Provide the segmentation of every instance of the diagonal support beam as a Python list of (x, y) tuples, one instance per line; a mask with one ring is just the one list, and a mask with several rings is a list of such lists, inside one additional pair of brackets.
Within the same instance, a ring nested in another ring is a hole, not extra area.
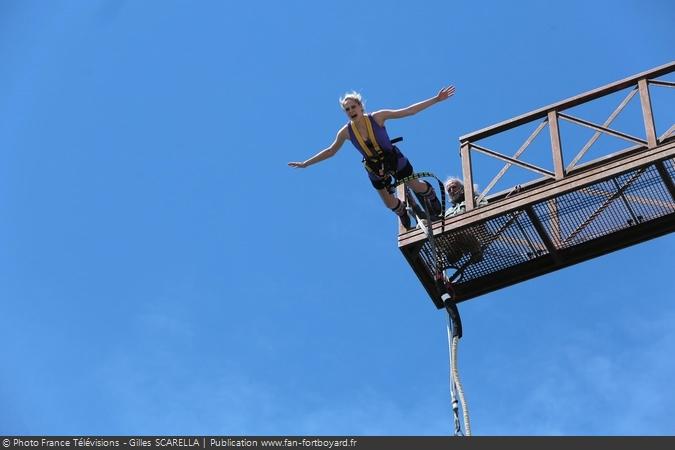
[[(650, 207), (655, 207), (675, 210), (675, 201), (666, 201), (659, 199), (652, 198), (631, 194), (624, 194), (628, 201)], [(579, 190), (589, 195), (599, 196), (603, 198), (607, 198), (613, 195), (613, 192), (601, 189), (596, 186), (588, 186)]]
[(647, 82), (651, 85), (663, 86), (668, 87), (675, 87), (675, 82), (671, 82), (663, 80), (650, 80)]
[(591, 214), (589, 215), (587, 219), (568, 235), (563, 241), (564, 245), (575, 237), (589, 225), (617, 198), (622, 195), (625, 190), (627, 189), (643, 174), (647, 167), (643, 167), (635, 172), (620, 188)]
[(648, 143), (647, 141), (630, 135), (607, 128), (585, 120), (581, 119), (562, 113), (558, 113), (559, 117), (570, 122), (578, 124), (622, 139), (633, 142), (638, 144), (647, 145)]
[[(639, 90), (636, 88), (631, 91), (615, 110), (611, 113), (608, 119), (603, 123), (603, 127), (609, 127), (614, 120), (618, 115), (625, 107), (628, 103), (635, 95)], [(585, 145), (575, 157), (567, 168), (567, 171), (571, 170), (577, 163), (587, 152), (590, 148), (597, 140), (601, 136), (602, 132), (600, 131), (596, 131), (589, 141)]]
[(660, 175), (670, 194), (675, 202), (675, 185), (665, 166), (663, 160), (655, 163), (656, 168)]
[(533, 225), (536, 231), (542, 240), (549, 254), (551, 254), (555, 261), (559, 263), (559, 258), (558, 251), (553, 242), (539, 218), (534, 211), (531, 205), (529, 205), (524, 208), (526, 213)]
[[(535, 165), (518, 160), (507, 156), (495, 151), (479, 145), (472, 143), (471, 142), (470, 146), (478, 151), (512, 164), (550, 177), (554, 177), (554, 173), (547, 170), (541, 168)], [(466, 191), (466, 185), (465, 188)]]
[[(547, 120), (543, 120), (539, 125), (534, 131), (526, 140), (520, 148), (515, 153), (512, 158), (516, 159), (525, 151), (546, 125)], [(490, 182), (483, 192), (480, 195), (477, 201), (478, 204), (490, 191), (512, 165), (512, 163), (507, 163), (500, 171)]]
[(675, 130), (675, 124), (673, 125), (671, 125), (671, 126), (663, 135), (659, 136), (658, 141), (662, 143), (663, 141), (671, 136)]

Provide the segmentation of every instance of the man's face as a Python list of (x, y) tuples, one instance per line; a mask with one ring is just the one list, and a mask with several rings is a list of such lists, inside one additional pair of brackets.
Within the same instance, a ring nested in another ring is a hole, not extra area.
[(463, 187), (460, 182), (455, 181), (451, 181), (446, 187), (447, 193), (448, 191), (449, 196), (453, 203), (459, 203), (464, 200), (464, 194)]

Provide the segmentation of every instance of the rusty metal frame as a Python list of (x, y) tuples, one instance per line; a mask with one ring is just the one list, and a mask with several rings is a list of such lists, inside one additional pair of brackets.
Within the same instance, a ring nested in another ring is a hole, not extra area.
[[(578, 171), (554, 183), (547, 183), (519, 193), (508, 199), (491, 203), (454, 217), (445, 219), (444, 227), (446, 230), (464, 228), (495, 217), (510, 211), (521, 209), (530, 204), (552, 199), (562, 193), (581, 189), (599, 181), (605, 180), (622, 173), (661, 161), (675, 158), (675, 139), (652, 149), (647, 149), (641, 152), (628, 155), (618, 154), (613, 159), (605, 161), (602, 165), (595, 166), (583, 171)], [(418, 229), (414, 229), (398, 235), (398, 247), (404, 247), (426, 239), (424, 232)], [(435, 235), (440, 235), (442, 230), (442, 222), (438, 221), (433, 224), (432, 229)]]
[[(497, 256), (503, 244), (520, 246), (524, 249), (532, 249), (534, 256), (516, 265), (455, 285), (456, 301), (464, 301), (513, 284), (578, 263), (597, 256), (675, 231), (675, 213), (644, 221), (635, 220), (631, 227), (624, 229), (608, 229), (604, 238), (579, 241), (570, 246), (564, 243), (574, 239), (574, 231), (561, 238), (561, 232), (555, 230), (555, 222), (551, 220), (555, 211), (557, 199), (573, 192), (589, 191), (589, 195), (613, 198), (603, 202), (597, 210), (589, 212), (590, 216), (599, 214), (610, 201), (615, 201), (626, 192), (647, 167), (654, 167), (666, 185), (673, 203), (665, 203), (672, 212), (675, 204), (675, 188), (671, 172), (665, 166), (674, 162), (675, 154), (675, 140), (642, 153), (616, 159), (590, 171), (577, 173), (564, 180), (564, 186), (543, 185), (517, 196), (493, 203), (447, 220), (445, 233), (460, 234), (481, 224), (500, 218), (505, 221), (493, 234), (491, 239), (483, 247)], [(411, 266), (437, 308), (443, 308), (443, 304), (420, 250), (427, 240), (422, 230), (413, 230), (399, 237), (399, 248)], [(525, 216), (541, 240), (534, 243), (536, 250), (522, 229), (514, 235), (501, 235), (515, 220)], [(633, 171), (633, 177), (624, 178), (617, 192), (606, 193), (591, 189), (592, 185), (601, 182), (616, 182), (615, 178)], [(537, 203), (540, 207), (552, 204), (548, 227), (543, 225), (540, 218), (533, 208)], [(434, 235), (443, 234), (438, 221), (433, 228)], [(495, 242), (500, 242), (500, 246), (490, 251)], [(582, 228), (591, 221), (580, 224)]]
[[(660, 137), (656, 133), (649, 86), (675, 88), (675, 82), (654, 79), (675, 71), (675, 61), (667, 64), (461, 137), (460, 147), (465, 193), (466, 213), (434, 222), (429, 229), (434, 236), (442, 236), (448, 249), (462, 249), (460, 239), (463, 234), (476, 232), (483, 237), (480, 243), (481, 259), (485, 251), (490, 256), (481, 263), (471, 254), (460, 259), (444, 256), (444, 267), (462, 270), (466, 268), (468, 275), (455, 284), (456, 301), (462, 301), (649, 239), (675, 231), (675, 123)], [(399, 225), (398, 246), (436, 306), (444, 308), (429, 268), (430, 249), (427, 234), (422, 229), (406, 230)], [(602, 125), (572, 115), (565, 110), (628, 88), (632, 88)], [(541, 121), (511, 157), (479, 143), (481, 139), (535, 121)], [(559, 124), (561, 120), (596, 131), (568, 165), (564, 165)], [(471, 158), (475, 151), (506, 162), (480, 195), (475, 195)], [(634, 136), (609, 128), (616, 118), (637, 94), (644, 127), (644, 136)], [(549, 131), (552, 171), (519, 159), (548, 124)], [(489, 192), (513, 164), (544, 177), (489, 196)], [(632, 146), (581, 164), (579, 162), (603, 133), (631, 142)], [(476, 209), (476, 200), (489, 199), (487, 204)], [(656, 208), (658, 212), (649, 214), (650, 208)]]
[[(649, 148), (653, 148), (672, 134), (672, 129), (661, 138), (656, 137), (649, 89), (649, 85), (669, 87), (675, 87), (675, 82), (654, 79), (675, 71), (675, 61), (670, 63), (545, 107), (464, 136), (460, 136), (460, 151), (466, 197), (466, 210), (469, 211), (475, 207), (473, 187), (474, 183), (471, 159), (472, 150), (478, 151), (506, 162), (507, 163), (478, 198), (484, 198), (511, 165), (516, 165), (558, 180), (562, 179), (573, 170), (578, 162), (598, 138), (600, 134), (605, 133)], [(517, 159), (535, 137), (528, 138), (528, 142), (511, 158), (501, 153), (478, 144), (480, 140), (534, 121), (544, 118), (544, 123), (548, 123), (549, 127), (553, 160), (553, 172)], [(574, 107), (631, 87), (634, 88), (602, 126), (561, 112)], [(597, 132), (566, 168), (563, 164), (562, 147), (558, 125), (559, 118), (564, 120), (593, 129)], [(637, 92), (639, 94), (645, 130), (646, 140), (607, 128)]]

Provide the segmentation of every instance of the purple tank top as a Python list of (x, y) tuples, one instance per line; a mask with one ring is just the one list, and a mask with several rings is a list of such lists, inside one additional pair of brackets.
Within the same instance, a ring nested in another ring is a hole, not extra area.
[[(385, 127), (381, 126), (372, 118), (371, 113), (366, 116), (371, 121), (374, 136), (381, 149), (384, 151), (389, 151), (393, 150), (393, 146), (387, 132)], [(350, 140), (356, 149), (366, 158), (368, 157), (367, 153), (360, 146), (354, 134), (351, 122), (349, 122), (348, 127)], [(370, 144), (367, 134), (361, 138), (365, 141), (366, 145)]]

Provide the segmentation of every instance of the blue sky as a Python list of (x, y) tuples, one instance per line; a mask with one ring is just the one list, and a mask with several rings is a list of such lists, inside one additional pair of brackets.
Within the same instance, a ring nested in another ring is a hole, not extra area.
[[(345, 118), (336, 100), (347, 90), (361, 90), (370, 110), (402, 107), (434, 95), (444, 84), (456, 85), (456, 96), (418, 115), (388, 124), (389, 134), (406, 137), (401, 146), (416, 168), (442, 176), (459, 175), (458, 136), (671, 61), (675, 53), (674, 6), (669, 1), (465, 2), (370, 1), (358, 4), (300, 1), (1, 1), (0, 9), (0, 342), (0, 434), (452, 435), (444, 313), (437, 311), (396, 246), (396, 221), (370, 187), (356, 151), (348, 144), (332, 159), (304, 170), (289, 169), (286, 162), (306, 159), (329, 144)], [(675, 236), (669, 235), (460, 304), (465, 333), (459, 347), (459, 365), (475, 435), (675, 435), (675, 339), (672, 264)], [(660, 103), (672, 112), (673, 92)]]

